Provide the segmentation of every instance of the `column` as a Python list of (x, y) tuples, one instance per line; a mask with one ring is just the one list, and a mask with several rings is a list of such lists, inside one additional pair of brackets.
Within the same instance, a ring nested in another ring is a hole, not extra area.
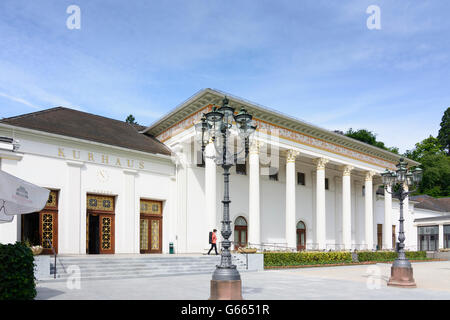
[(384, 191), (384, 214), (383, 237), (383, 249), (392, 249), (392, 195), (388, 192), (391, 192), (391, 187), (389, 186), (388, 185)]
[(260, 185), (259, 181), (260, 177), (259, 158), (259, 153), (260, 143), (254, 140), (250, 147), (249, 162), (249, 219), (248, 238), (248, 242), (252, 244), (261, 244), (260, 233)]
[(204, 162), (205, 160), (205, 215), (207, 231), (206, 235), (214, 229), (220, 229), (217, 224), (217, 204), (216, 200), (217, 196), (216, 187), (217, 186), (216, 181), (217, 178), (216, 171), (217, 166), (213, 158), (216, 154), (214, 145), (211, 141), (207, 145), (205, 149)]
[(374, 246), (373, 231), (373, 190), (372, 179), (374, 174), (373, 170), (366, 173), (365, 182), (365, 243), (368, 250), (373, 250)]
[(136, 196), (135, 189), (135, 181), (138, 171), (131, 169), (123, 169), (122, 199), (120, 201), (122, 207), (120, 212), (116, 213), (115, 219), (115, 233), (116, 237), (115, 242), (115, 253), (140, 253), (140, 206), (136, 204), (140, 199)]
[(342, 188), (342, 242), (345, 250), (351, 250), (351, 171), (354, 167), (347, 165), (343, 167)]
[(298, 151), (292, 150), (288, 150), (286, 158), (286, 212), (285, 231), (286, 241), (289, 248), (297, 248), (296, 233), (296, 195), (295, 191), (296, 187), (296, 177), (295, 160), (299, 153)]
[[(409, 210), (409, 197), (407, 196), (404, 200), (403, 208), (404, 228), (405, 240), (404, 244), (405, 246), (405, 250), (407, 250), (411, 248), (411, 246), (413, 239), (412, 237), (413, 235), (411, 231), (413, 223), (412, 222), (413, 217), (410, 215)], [(404, 183), (404, 191), (407, 192), (409, 191), (409, 187), (408, 187), (407, 183)]]
[(74, 254), (86, 254), (86, 212), (81, 212), (81, 167), (84, 165), (83, 162), (72, 160), (67, 160), (66, 162), (68, 166), (67, 174), (66, 191), (64, 194), (65, 210), (60, 210), (58, 214), (58, 237), (59, 253)]
[(439, 224), (439, 236), (438, 234), (439, 238), (438, 240), (439, 244), (439, 249), (444, 249), (444, 226), (443, 224)]
[(316, 164), (316, 223), (315, 227), (316, 237), (316, 243), (318, 247), (318, 250), (322, 250), (326, 249), (326, 224), (325, 220), (326, 216), (325, 207), (325, 165), (330, 160), (323, 158), (314, 159), (314, 163)]

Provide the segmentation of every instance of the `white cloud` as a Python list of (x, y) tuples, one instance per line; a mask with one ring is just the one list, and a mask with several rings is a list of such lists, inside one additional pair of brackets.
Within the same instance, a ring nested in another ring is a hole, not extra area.
[(3, 92), (0, 92), (0, 97), (3, 97), (10, 100), (15, 102), (20, 103), (29, 107), (33, 109), (38, 110), (39, 108), (40, 107), (36, 106), (28, 101), (22, 98), (9, 95)]

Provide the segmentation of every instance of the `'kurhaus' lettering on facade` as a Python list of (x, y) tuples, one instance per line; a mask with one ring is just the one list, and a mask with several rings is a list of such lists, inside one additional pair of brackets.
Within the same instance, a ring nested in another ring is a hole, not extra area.
[(134, 159), (130, 159), (110, 156), (105, 154), (91, 152), (87, 152), (73, 149), (66, 149), (62, 147), (58, 147), (58, 157), (66, 159), (70, 159), (84, 161), (121, 167), (137, 169), (144, 169), (144, 161), (135, 161)]

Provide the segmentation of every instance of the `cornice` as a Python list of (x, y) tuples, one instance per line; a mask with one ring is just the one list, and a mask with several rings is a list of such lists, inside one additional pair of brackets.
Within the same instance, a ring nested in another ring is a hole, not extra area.
[[(281, 113), (277, 111), (254, 103), (221, 91), (207, 88), (200, 91), (174, 109), (165, 116), (144, 130), (156, 137), (162, 138), (162, 142), (168, 139), (165, 135), (167, 131), (176, 126), (183, 127), (186, 129), (190, 128), (196, 121), (200, 119), (202, 113), (205, 112), (214, 105), (219, 106), (224, 96), (228, 97), (230, 105), (238, 110), (243, 106), (259, 122), (266, 123), (284, 129), (293, 131), (308, 137), (314, 138), (337, 146), (384, 160), (393, 164), (397, 163), (401, 156), (382, 149), (378, 148), (348, 137), (316, 126), (306, 122)], [(414, 160), (406, 159), (412, 165), (419, 165)], [(190, 121), (186, 120), (191, 117)]]

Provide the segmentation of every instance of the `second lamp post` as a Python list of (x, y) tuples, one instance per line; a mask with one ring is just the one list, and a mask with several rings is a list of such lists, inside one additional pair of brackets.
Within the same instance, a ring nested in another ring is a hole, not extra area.
[(198, 140), (201, 144), (203, 154), (208, 141), (213, 143), (216, 151), (215, 162), (223, 168), (224, 181), (223, 216), (221, 234), (223, 238), (220, 264), (216, 268), (212, 276), (211, 285), (211, 292), (210, 299), (226, 299), (231, 300), (242, 299), (242, 288), (240, 275), (235, 265), (233, 265), (230, 251), (231, 243), (229, 239), (232, 234), (229, 207), (230, 203), (229, 192), (229, 171), (232, 166), (239, 162), (245, 161), (249, 151), (250, 138), (256, 129), (252, 121), (252, 116), (242, 108), (238, 114), (235, 114), (235, 109), (230, 106), (227, 98), (225, 97), (220, 108), (213, 107), (212, 111), (205, 114), (201, 121), (195, 125)]
[[(422, 177), (422, 171), (419, 167), (414, 170), (407, 170), (407, 164), (401, 157), (395, 171), (386, 170), (382, 175), (383, 183), (385, 188), (385, 192), (391, 193), (394, 197), (398, 199), (400, 204), (399, 233), (398, 257), (393, 263), (391, 269), (391, 276), (387, 285), (402, 287), (416, 287), (416, 286), (413, 276), (413, 270), (410, 261), (407, 259), (404, 247), (405, 247), (404, 241), (405, 241), (404, 223), (403, 204), (404, 200), (416, 190), (409, 191), (409, 187), (417, 186)], [(404, 187), (408, 186), (408, 190)]]

